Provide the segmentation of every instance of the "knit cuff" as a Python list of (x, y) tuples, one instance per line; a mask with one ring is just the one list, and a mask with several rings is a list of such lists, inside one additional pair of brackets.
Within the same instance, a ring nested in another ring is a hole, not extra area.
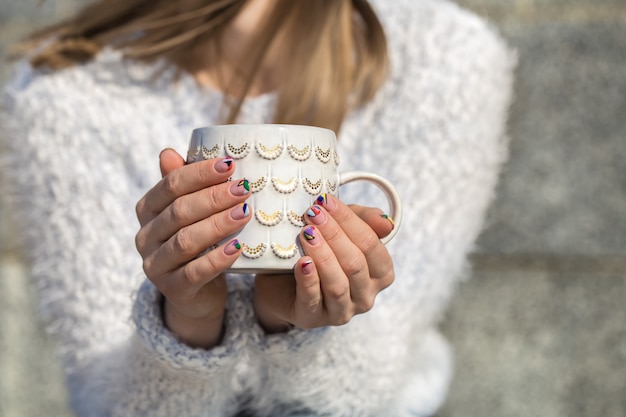
[(133, 309), (133, 318), (138, 336), (148, 350), (159, 360), (176, 369), (183, 369), (189, 371), (199, 371), (216, 370), (233, 364), (237, 359), (245, 344), (245, 336), (242, 332), (242, 328), (236, 322), (241, 320), (242, 308), (241, 294), (238, 292), (230, 293), (225, 316), (225, 329), (222, 343), (210, 349), (193, 348), (179, 341), (175, 334), (168, 330), (163, 324), (161, 303), (162, 299), (161, 293), (149, 280), (145, 280), (138, 291)]

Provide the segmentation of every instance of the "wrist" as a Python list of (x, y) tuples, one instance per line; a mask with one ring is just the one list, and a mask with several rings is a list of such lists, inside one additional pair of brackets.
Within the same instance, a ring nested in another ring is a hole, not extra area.
[(180, 341), (192, 347), (209, 349), (219, 344), (222, 340), (224, 327), (224, 310), (206, 316), (194, 317), (181, 313), (165, 296), (162, 305), (164, 326), (178, 337)]
[(290, 330), (293, 326), (292, 324), (275, 314), (272, 308), (265, 303), (262, 302), (255, 294), (254, 301), (254, 307), (258, 322), (261, 327), (267, 334), (284, 333)]

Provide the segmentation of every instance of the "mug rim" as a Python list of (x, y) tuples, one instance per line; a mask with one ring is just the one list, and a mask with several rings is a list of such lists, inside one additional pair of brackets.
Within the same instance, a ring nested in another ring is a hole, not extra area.
[(321, 127), (308, 125), (286, 124), (262, 123), (244, 124), (246, 123), (237, 123), (235, 124), (230, 124), (212, 125), (199, 127), (192, 129), (192, 134), (204, 130), (230, 130), (244, 128), (256, 129), (263, 128), (267, 129), (276, 128), (285, 128), (297, 130), (317, 130), (325, 132), (329, 132), (336, 136), (334, 131), (330, 129)]

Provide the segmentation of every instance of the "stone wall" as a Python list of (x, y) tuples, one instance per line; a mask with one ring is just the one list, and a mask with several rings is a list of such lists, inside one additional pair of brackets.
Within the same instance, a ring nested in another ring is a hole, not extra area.
[[(497, 199), (490, 212), (487, 226), (472, 257), (475, 271), (472, 279), (461, 285), (442, 328), (452, 341), (457, 355), (457, 372), (450, 398), (440, 416), (591, 416), (616, 417), (626, 415), (626, 253), (626, 110), (626, 0), (459, 0), (460, 4), (492, 20), (519, 55), (515, 101), (510, 118), (511, 156), (501, 181)], [(45, 335), (35, 319), (35, 306), (21, 266), (12, 256), (12, 236), (5, 206), (0, 204), (0, 416), (68, 416), (62, 378), (54, 360), (53, 341)], [(56, 20), (75, 10), (85, 0), (0, 0), (0, 56), (5, 56), (10, 45), (33, 28)], [(0, 64), (0, 82), (9, 76), (9, 66)]]

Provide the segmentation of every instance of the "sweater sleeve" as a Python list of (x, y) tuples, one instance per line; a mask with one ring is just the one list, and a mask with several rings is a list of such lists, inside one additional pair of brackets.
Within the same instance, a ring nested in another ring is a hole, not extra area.
[[(272, 415), (272, 405), (280, 402), (289, 410), (315, 409), (321, 415), (346, 416), (387, 416), (433, 415), (444, 399), (450, 376), (450, 359), (447, 345), (433, 329), (450, 297), (455, 283), (464, 275), (466, 256), (481, 229), (487, 208), (493, 197), (500, 168), (506, 157), (505, 127), (512, 86), (514, 56), (495, 32), (481, 19), (447, 2), (410, 2), (403, 14), (392, 10), (400, 7), (396, 2), (380, 4), (394, 19), (386, 19), (394, 74), (375, 102), (346, 122), (340, 141), (348, 139), (342, 156), (349, 166), (378, 173), (388, 178), (400, 192), (404, 207), (404, 219), (398, 235), (388, 246), (394, 260), (396, 279), (393, 285), (378, 296), (374, 309), (353, 319), (348, 325), (330, 328), (319, 334), (309, 334), (316, 341), (305, 344), (298, 342), (279, 349), (275, 343), (258, 344), (259, 356), (264, 364), (268, 381), (261, 396), (268, 400), (259, 406), (261, 415)], [(366, 186), (341, 195), (360, 204), (375, 205), (378, 198)]]
[[(236, 387), (236, 362), (247, 339), (236, 323), (253, 314), (248, 300), (250, 289), (243, 285), (231, 287), (223, 343), (211, 350), (193, 349), (179, 342), (162, 324), (158, 291), (146, 280), (141, 268), (141, 259), (134, 248), (134, 236), (138, 228), (133, 207), (151, 182), (158, 180), (158, 163), (152, 159), (143, 160), (143, 165), (154, 165), (155, 170), (141, 174), (131, 160), (146, 158), (140, 144), (150, 140), (146, 132), (121, 130), (116, 120), (102, 111), (107, 104), (99, 90), (88, 82), (89, 72), (79, 68), (43, 75), (22, 64), (13, 80), (3, 89), (1, 106), (3, 152), (0, 167), (8, 185), (22, 250), (31, 266), (33, 280), (38, 288), (41, 315), (50, 330), (60, 341), (62, 361), (67, 378), (71, 404), (78, 416), (226, 416), (231, 414)], [(127, 117), (134, 104), (131, 99), (127, 106), (108, 113)]]

